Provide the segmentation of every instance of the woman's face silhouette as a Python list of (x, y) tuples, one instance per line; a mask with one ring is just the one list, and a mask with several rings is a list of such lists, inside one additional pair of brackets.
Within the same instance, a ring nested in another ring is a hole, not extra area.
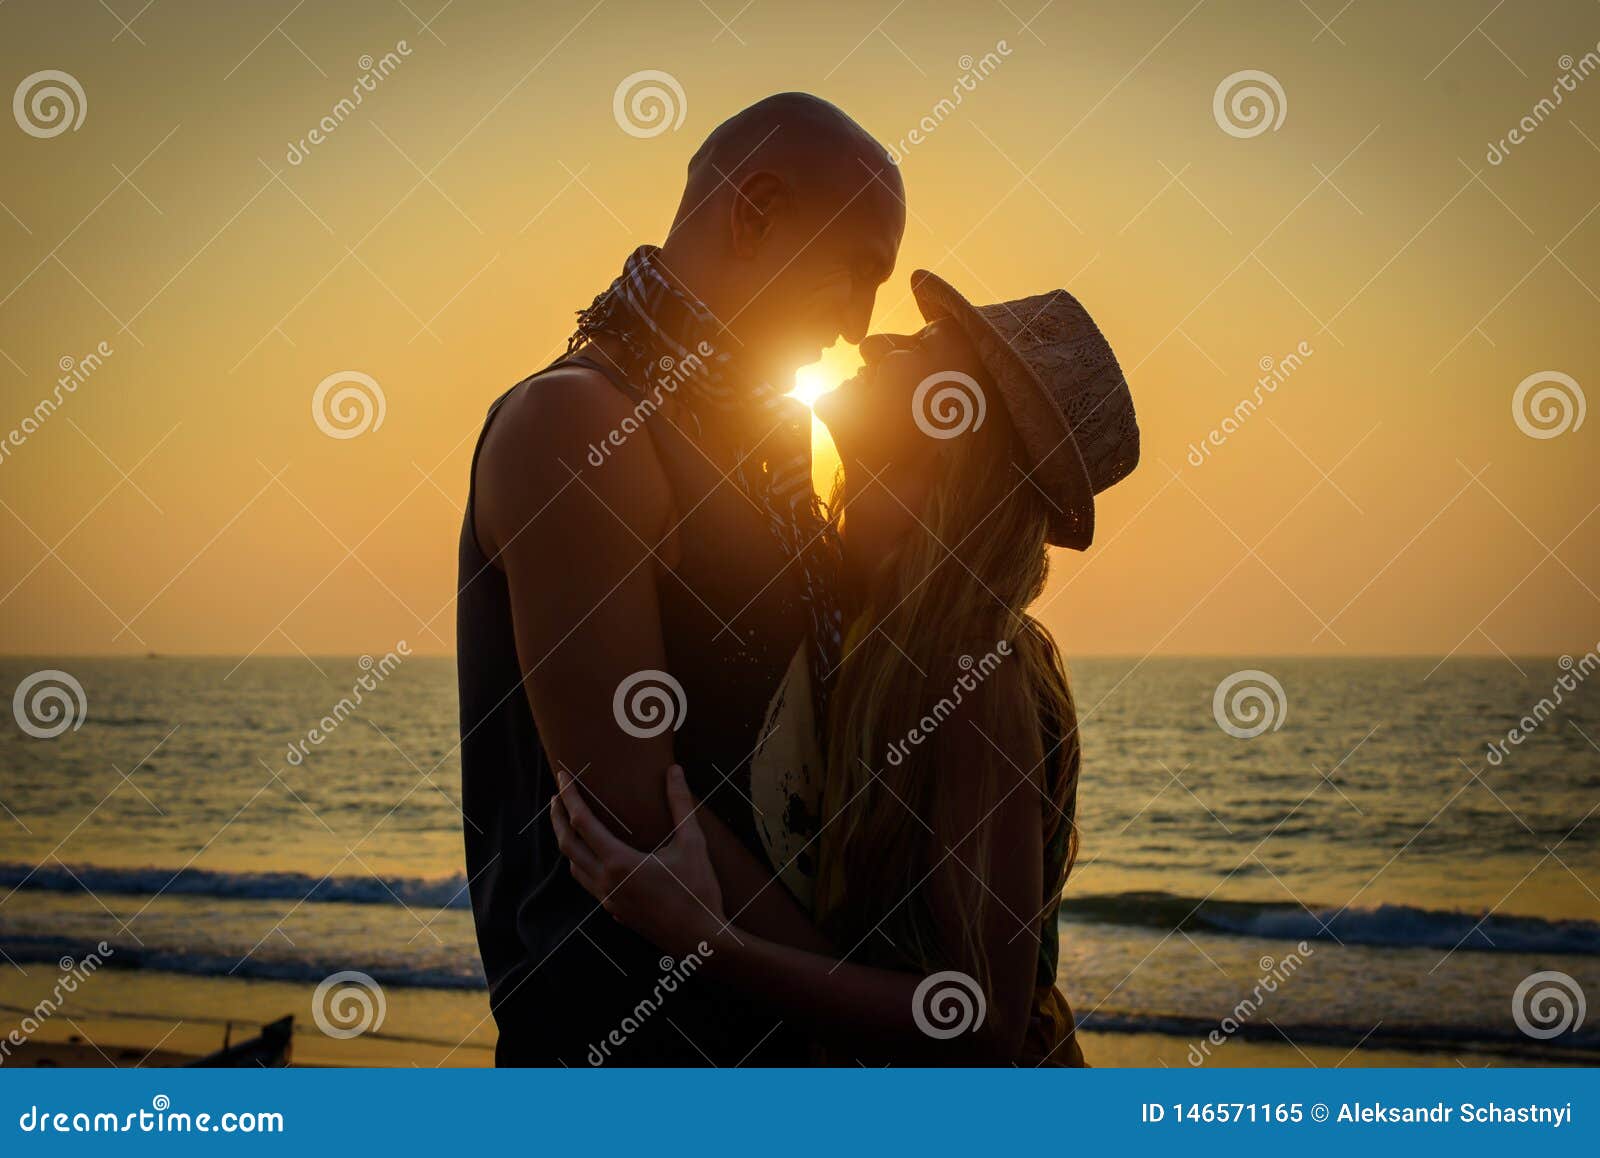
[(819, 397), (814, 404), (816, 415), (828, 426), (847, 472), (865, 470), (872, 474), (893, 466), (898, 474), (931, 469), (950, 433), (931, 411), (941, 386), (961, 383), (963, 379), (987, 391), (987, 374), (970, 339), (957, 322), (941, 318), (912, 335), (872, 334), (863, 339), (859, 350), (866, 364), (860, 372), (833, 391)]

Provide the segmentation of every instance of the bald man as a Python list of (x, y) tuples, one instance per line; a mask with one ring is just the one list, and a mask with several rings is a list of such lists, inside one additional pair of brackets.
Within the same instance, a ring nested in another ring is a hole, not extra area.
[(755, 828), (748, 767), (771, 697), (799, 647), (821, 675), (838, 661), (837, 543), (820, 519), (810, 481), (810, 414), (788, 397), (794, 372), (840, 338), (856, 344), (866, 333), (876, 292), (892, 272), (905, 224), (902, 183), (884, 148), (838, 108), (807, 94), (779, 94), (722, 123), (695, 153), (669, 237), (632, 253), (619, 277), (581, 314), (566, 357), (514, 386), (491, 407), (477, 450), (461, 540), (458, 633), (465, 837), (470, 891), (503, 1064), (795, 1064), (806, 1060), (802, 1035), (762, 1007), (693, 976), (701, 963), (692, 951), (672, 960), (611, 920), (571, 878), (548, 819), (558, 770), (574, 778), (611, 827), (637, 847), (657, 847), (671, 831), (664, 775), (674, 761), (686, 767), (729, 914), (770, 938), (825, 949), (805, 912), (775, 878)]

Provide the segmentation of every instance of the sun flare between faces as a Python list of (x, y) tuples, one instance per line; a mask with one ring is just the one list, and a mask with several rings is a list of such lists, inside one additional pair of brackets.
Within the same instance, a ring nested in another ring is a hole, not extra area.
[(789, 394), (811, 408), (818, 398), (834, 389), (858, 370), (862, 363), (854, 348), (839, 342), (825, 351), (818, 361), (798, 368), (795, 373), (795, 387)]
[[(836, 388), (860, 369), (862, 362), (855, 348), (840, 342), (826, 350), (818, 361), (801, 367), (795, 372), (795, 386), (789, 395), (812, 408), (818, 399)], [(813, 464), (813, 487), (824, 496), (829, 493), (839, 466), (838, 454), (826, 427), (813, 415), (812, 432)]]

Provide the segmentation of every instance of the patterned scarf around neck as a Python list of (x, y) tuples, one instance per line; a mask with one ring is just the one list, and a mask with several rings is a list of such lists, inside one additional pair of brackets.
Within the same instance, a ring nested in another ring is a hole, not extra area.
[[(702, 302), (681, 288), (661, 266), (658, 247), (642, 246), (629, 256), (619, 277), (579, 315), (576, 329), (568, 343), (568, 355), (601, 337), (611, 337), (624, 351), (624, 376), (637, 390), (661, 357), (670, 358), (697, 435), (703, 436), (702, 416), (716, 416), (735, 433), (733, 483), (766, 514), (769, 529), (787, 560), (797, 561), (810, 628), (808, 655), (818, 728), (825, 727), (828, 678), (836, 670), (842, 649), (842, 615), (838, 600), (842, 556), (835, 527), (826, 517), (811, 484), (810, 416), (803, 407), (767, 381), (752, 382), (741, 376), (726, 328)], [(756, 444), (775, 437), (782, 449), (776, 454), (753, 454)], [(770, 469), (760, 469), (763, 457)]]

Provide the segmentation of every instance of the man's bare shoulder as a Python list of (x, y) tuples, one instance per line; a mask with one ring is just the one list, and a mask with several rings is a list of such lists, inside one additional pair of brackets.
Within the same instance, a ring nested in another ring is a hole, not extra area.
[(572, 501), (559, 505), (580, 508), (598, 500), (640, 533), (659, 527), (670, 502), (665, 479), (649, 435), (638, 429), (634, 402), (599, 371), (569, 364), (535, 375), (514, 386), (496, 412), (483, 441), (476, 470), (480, 530), (491, 543), (497, 540), (496, 527), (524, 525), (528, 517), (570, 495)]
[[(607, 440), (611, 432), (633, 416), (635, 404), (604, 375), (586, 366), (566, 364), (530, 377), (514, 386), (501, 405), (484, 440), (482, 458), (507, 457), (527, 467), (533, 454), (580, 470), (593, 444)], [(642, 449), (649, 451), (648, 440), (642, 440)]]

